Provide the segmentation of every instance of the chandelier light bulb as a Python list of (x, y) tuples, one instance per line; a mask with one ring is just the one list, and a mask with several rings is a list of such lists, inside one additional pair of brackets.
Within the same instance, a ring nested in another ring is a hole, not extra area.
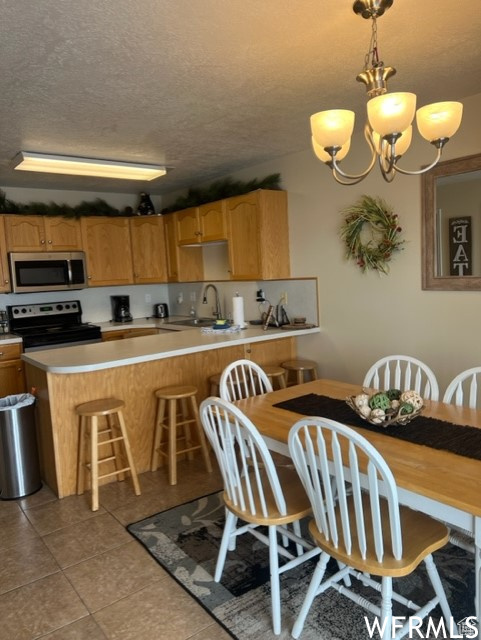
[(458, 102), (441, 102), (427, 105), (418, 109), (416, 116), (416, 120), (419, 132), (423, 138), (430, 142), (445, 138), (451, 138), (457, 131), (461, 123), (463, 107), (462, 103)]
[(400, 133), (406, 130), (411, 124), (415, 116), (416, 104), (416, 94), (403, 92), (401, 93), (389, 93), (370, 99), (367, 104), (367, 110), (369, 123), (372, 129), (382, 137), (389, 134)]
[(336, 146), (341, 147), (347, 143), (351, 138), (354, 126), (355, 115), (353, 111), (347, 110), (327, 110), (312, 115), (310, 119), (312, 135), (315, 140), (322, 148), (326, 148)]
[[(318, 159), (325, 163), (328, 163), (332, 161), (332, 157), (323, 147), (319, 145), (313, 137), (311, 137), (311, 141), (313, 150)], [(347, 154), (350, 148), (351, 141), (349, 139), (337, 152), (335, 156), (337, 162), (340, 162)]]
[[(401, 135), (397, 140), (395, 146), (395, 151), (396, 157), (400, 157), (404, 155), (411, 145), (412, 139), (412, 125), (410, 125)], [(390, 146), (388, 142), (380, 137), (377, 132), (373, 131), (372, 134), (374, 145), (377, 153), (382, 156), (386, 157)]]

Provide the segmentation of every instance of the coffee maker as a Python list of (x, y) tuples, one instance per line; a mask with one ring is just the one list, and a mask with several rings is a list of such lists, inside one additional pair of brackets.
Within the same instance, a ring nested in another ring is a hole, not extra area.
[(113, 321), (121, 323), (130, 322), (133, 320), (132, 316), (130, 312), (130, 304), (128, 295), (117, 295), (115, 296), (110, 296), (111, 300)]

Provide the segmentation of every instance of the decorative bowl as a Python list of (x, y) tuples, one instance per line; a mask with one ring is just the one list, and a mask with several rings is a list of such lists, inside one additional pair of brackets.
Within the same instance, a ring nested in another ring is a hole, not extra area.
[(362, 393), (346, 398), (346, 402), (351, 409), (360, 417), (367, 422), (373, 425), (385, 428), (394, 425), (405, 425), (421, 414), (424, 408), (422, 397), (416, 391), (410, 390), (403, 392), (397, 389), (390, 389), (386, 391), (381, 391), (369, 392), (362, 388)]

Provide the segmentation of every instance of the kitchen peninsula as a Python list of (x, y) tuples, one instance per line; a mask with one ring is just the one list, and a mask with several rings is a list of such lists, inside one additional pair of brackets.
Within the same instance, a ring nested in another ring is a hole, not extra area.
[(181, 331), (165, 331), (159, 334), (114, 341), (26, 353), (22, 355), (28, 387), (36, 390), (37, 400), (36, 415), (42, 478), (60, 498), (75, 494), (78, 445), (78, 425), (74, 407), (84, 402), (104, 397), (114, 396), (125, 400), (125, 415), (130, 442), (138, 473), (149, 470), (155, 415), (154, 391), (159, 387), (175, 384), (191, 384), (198, 387), (198, 401), (208, 396), (208, 377), (222, 371), (229, 362), (241, 358), (251, 359), (261, 364), (276, 364), (296, 356), (296, 340), (302, 336), (319, 332), (320, 328), (304, 329), (293, 332), (275, 328), (265, 331), (260, 327), (251, 327), (235, 333), (207, 333), (198, 328)]

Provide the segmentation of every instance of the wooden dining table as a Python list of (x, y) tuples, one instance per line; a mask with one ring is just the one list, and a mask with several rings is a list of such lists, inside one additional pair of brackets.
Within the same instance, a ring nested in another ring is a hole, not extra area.
[[(388, 436), (390, 430), (382, 427), (374, 431), (350, 424), (354, 429), (366, 437), (378, 450), (390, 466), (397, 483), (400, 502), (414, 509), (422, 511), (455, 527), (460, 527), (472, 535), (475, 545), (475, 605), (479, 628), (479, 613), (481, 609), (480, 573), (481, 563), (481, 460)], [(362, 392), (360, 386), (327, 379), (320, 379), (300, 385), (293, 386), (266, 394), (248, 398), (235, 403), (252, 421), (260, 431), (270, 449), (284, 455), (289, 455), (287, 444), (289, 431), (293, 424), (304, 416), (299, 413), (274, 406), (280, 402), (310, 394), (314, 394), (342, 400)], [(458, 425), (467, 425), (479, 428), (481, 437), (481, 410), (472, 409), (426, 400), (423, 415)], [(320, 417), (333, 418), (327, 414)]]

